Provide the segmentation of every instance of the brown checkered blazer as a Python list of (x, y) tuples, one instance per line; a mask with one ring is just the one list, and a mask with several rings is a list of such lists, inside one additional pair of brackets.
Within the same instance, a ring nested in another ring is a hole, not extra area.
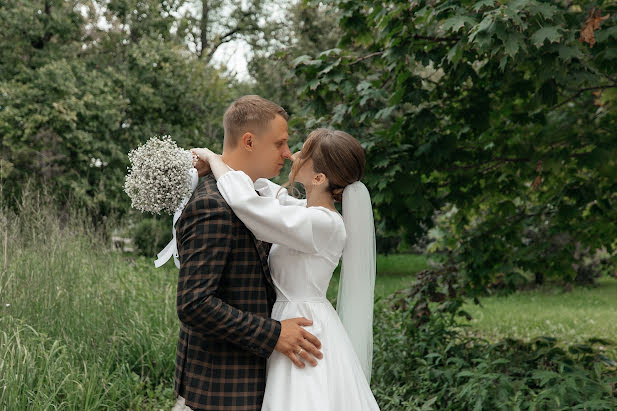
[(174, 395), (185, 397), (186, 405), (195, 410), (261, 410), (265, 386), (266, 361), (276, 345), (280, 332), (281, 323), (269, 317), (276, 296), (267, 263), (270, 244), (259, 242), (232, 211), (219, 192), (214, 177), (209, 173), (198, 185), (177, 223), (177, 243), (180, 265), (177, 293), (177, 313), (181, 322), (177, 350)]

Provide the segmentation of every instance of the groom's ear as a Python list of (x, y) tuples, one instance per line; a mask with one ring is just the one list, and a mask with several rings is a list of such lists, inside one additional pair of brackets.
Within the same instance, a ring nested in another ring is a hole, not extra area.
[(240, 143), (241, 147), (247, 151), (252, 152), (254, 147), (255, 139), (256, 137), (250, 132), (245, 132), (240, 139)]

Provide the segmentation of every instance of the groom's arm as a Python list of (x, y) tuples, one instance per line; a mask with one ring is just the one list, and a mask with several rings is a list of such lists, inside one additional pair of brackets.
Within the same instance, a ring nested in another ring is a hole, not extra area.
[(232, 222), (232, 214), (221, 204), (222, 200), (206, 197), (188, 205), (178, 225), (178, 249), (180, 264), (177, 298), (177, 311), (180, 321), (205, 333), (230, 342), (246, 349), (261, 357), (268, 358), (276, 346), (281, 330), (281, 323), (270, 318), (265, 318), (253, 313), (242, 311), (226, 303), (215, 295), (222, 273), (231, 250)]

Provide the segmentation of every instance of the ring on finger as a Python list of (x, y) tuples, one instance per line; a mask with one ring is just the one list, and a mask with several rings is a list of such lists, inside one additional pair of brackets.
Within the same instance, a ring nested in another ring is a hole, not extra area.
[(301, 346), (300, 349), (296, 352), (296, 356), (297, 354), (298, 356), (303, 352), (303, 348)]

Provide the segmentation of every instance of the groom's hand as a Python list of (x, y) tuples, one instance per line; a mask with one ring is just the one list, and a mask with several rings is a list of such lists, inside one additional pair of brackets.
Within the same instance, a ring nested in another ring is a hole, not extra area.
[(302, 369), (305, 365), (304, 360), (314, 366), (318, 365), (316, 359), (321, 359), (323, 356), (319, 349), (321, 345), (320, 341), (314, 336), (302, 327), (312, 325), (312, 321), (302, 317), (281, 321), (281, 332), (278, 340), (275, 349), (290, 358), (293, 363)]

